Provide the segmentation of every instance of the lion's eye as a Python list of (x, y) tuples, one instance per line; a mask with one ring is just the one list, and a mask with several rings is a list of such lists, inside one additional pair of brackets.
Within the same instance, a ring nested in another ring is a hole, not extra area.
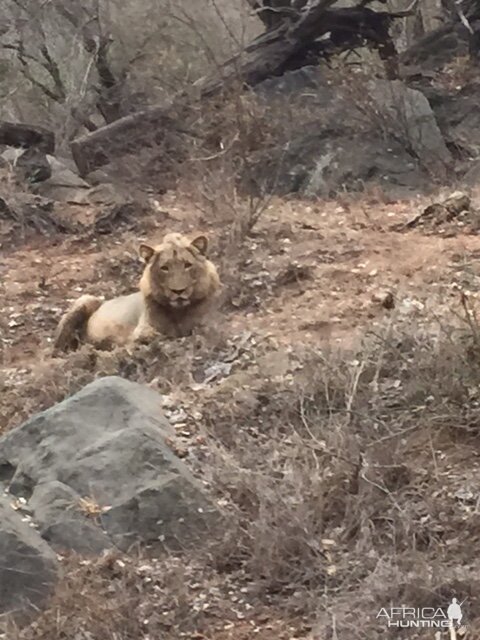
[(167, 272), (168, 272), (169, 268), (168, 265), (163, 265), (161, 268), (162, 271)]
[(190, 269), (193, 265), (193, 264), (189, 262), (185, 262), (185, 264), (184, 265), (186, 270)]

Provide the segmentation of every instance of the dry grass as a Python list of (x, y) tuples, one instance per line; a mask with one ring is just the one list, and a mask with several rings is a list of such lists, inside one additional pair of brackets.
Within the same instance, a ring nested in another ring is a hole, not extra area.
[[(480, 543), (475, 488), (478, 475), (478, 433), (480, 426), (478, 344), (469, 327), (455, 331), (443, 325), (437, 332), (422, 332), (400, 323), (384, 327), (384, 333), (367, 336), (358, 351), (349, 353), (296, 350), (289, 354), (289, 373), (263, 376), (256, 365), (272, 352), (270, 345), (258, 346), (252, 357), (195, 405), (205, 427), (194, 434), (201, 447), (190, 444), (189, 462), (231, 516), (222, 540), (211, 540), (193, 556), (149, 559), (110, 557), (94, 562), (71, 557), (49, 609), (31, 626), (7, 637), (25, 640), (84, 638), (91, 640), (136, 640), (140, 638), (221, 637), (220, 630), (240, 619), (259, 627), (258, 637), (269, 638), (268, 624), (259, 621), (276, 617), (307, 632), (316, 628), (323, 638), (334, 614), (338, 636), (383, 638), (388, 631), (374, 619), (380, 606), (445, 606), (453, 595), (464, 600), (469, 624), (480, 616), (477, 582)], [(155, 381), (166, 393), (180, 376), (174, 351), (160, 353), (151, 346), (130, 359), (127, 377), (144, 381), (161, 369), (165, 377)], [(96, 375), (115, 372), (126, 375), (127, 358), (119, 353), (97, 358)], [(226, 348), (222, 342), (199, 345), (190, 365)], [(69, 364), (83, 382), (78, 354)], [(242, 394), (232, 397), (231, 390), (243, 380)]]
[[(368, 290), (370, 274), (401, 266), (404, 246), (387, 232), (385, 211), (357, 220), (353, 202), (338, 212), (339, 201), (308, 212), (295, 204), (276, 223), (267, 197), (245, 201), (238, 192), (237, 170), (248, 171), (250, 155), (255, 151), (255, 129), (268, 118), (258, 105), (234, 96), (223, 112), (204, 123), (205, 131), (222, 121), (232, 143), (225, 154), (211, 147), (212, 160), (199, 159), (207, 148), (199, 145), (184, 171), (179, 190), (191, 198), (187, 209), (175, 206), (160, 219), (140, 219), (136, 231), (147, 232), (174, 224), (184, 229), (191, 227), (195, 202), (195, 225), (212, 231), (214, 256), (227, 286), (224, 323), (215, 321), (210, 332), (185, 339), (102, 353), (87, 346), (63, 358), (53, 359), (43, 348), (65, 298), (87, 293), (118, 294), (138, 279), (132, 234), (125, 232), (55, 251), (41, 251), (42, 268), (57, 268), (35, 305), (27, 306), (38, 292), (27, 283), (9, 282), (21, 313), (23, 343), (9, 336), (2, 382), (5, 400), (0, 406), (1, 425), (14, 426), (101, 376), (117, 375), (152, 386), (165, 395), (167, 416), (180, 428), (173, 444), (230, 517), (221, 540), (210, 540), (193, 554), (152, 558), (156, 551), (143, 549), (141, 557), (110, 555), (97, 561), (73, 556), (63, 559), (65, 570), (48, 609), (33, 623), (21, 630), (6, 626), (8, 640), (147, 640), (272, 638), (384, 638), (388, 631), (374, 619), (381, 606), (444, 606), (452, 595), (466, 600), (468, 621), (480, 618), (477, 599), (478, 554), (476, 487), (480, 409), (477, 322), (469, 312), (459, 331), (444, 322), (433, 331), (396, 317), (365, 334), (360, 346), (347, 352), (299, 343), (288, 334), (298, 322), (284, 323), (277, 305), (316, 323), (313, 305), (321, 298), (325, 307), (353, 299), (346, 312), (359, 325), (359, 289)], [(288, 347), (263, 336), (258, 317), (272, 311), (271, 324), (280, 321)], [(252, 337), (235, 335), (228, 314), (231, 310)], [(98, 507), (86, 496), (82, 507), (95, 516)], [(25, 366), (25, 334), (32, 342), (30, 360)], [(422, 268), (414, 261), (406, 267), (407, 279)], [(386, 248), (396, 256), (389, 263), (377, 252)], [(356, 264), (374, 258), (365, 276)], [(367, 252), (367, 235), (375, 249)], [(367, 230), (361, 238), (354, 227)], [(339, 299), (327, 297), (335, 289)]]

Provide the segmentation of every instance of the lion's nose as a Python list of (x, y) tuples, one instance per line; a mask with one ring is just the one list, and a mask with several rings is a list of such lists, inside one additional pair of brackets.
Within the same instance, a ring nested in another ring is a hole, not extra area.
[(180, 289), (172, 289), (172, 292), (175, 294), (180, 295), (185, 292), (186, 289), (184, 288)]

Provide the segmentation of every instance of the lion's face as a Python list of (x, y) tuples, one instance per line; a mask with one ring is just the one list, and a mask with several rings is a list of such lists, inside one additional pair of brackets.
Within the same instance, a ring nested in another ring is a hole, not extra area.
[(160, 304), (179, 310), (187, 307), (202, 297), (202, 289), (205, 285), (204, 281), (206, 276), (207, 266), (206, 253), (208, 242), (206, 236), (199, 236), (191, 240), (179, 234), (172, 233), (166, 236), (161, 245), (154, 247), (143, 244), (140, 248), (140, 254), (147, 264), (144, 275), (148, 275), (148, 282), (151, 295)]

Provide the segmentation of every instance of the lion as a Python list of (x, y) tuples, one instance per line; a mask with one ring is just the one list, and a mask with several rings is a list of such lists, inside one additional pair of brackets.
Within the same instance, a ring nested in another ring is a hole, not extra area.
[(54, 350), (67, 351), (80, 342), (87, 342), (102, 348), (118, 345), (123, 346), (137, 342), (148, 342), (159, 334), (168, 337), (183, 337), (191, 334), (194, 328), (208, 313), (221, 288), (221, 283), (216, 267), (207, 257), (208, 240), (205, 235), (198, 235), (192, 239), (178, 233), (168, 233), (159, 245), (140, 244), (139, 253), (146, 265), (139, 283), (139, 291), (105, 301), (100, 297), (85, 295), (76, 300), (59, 322), (54, 341)]

